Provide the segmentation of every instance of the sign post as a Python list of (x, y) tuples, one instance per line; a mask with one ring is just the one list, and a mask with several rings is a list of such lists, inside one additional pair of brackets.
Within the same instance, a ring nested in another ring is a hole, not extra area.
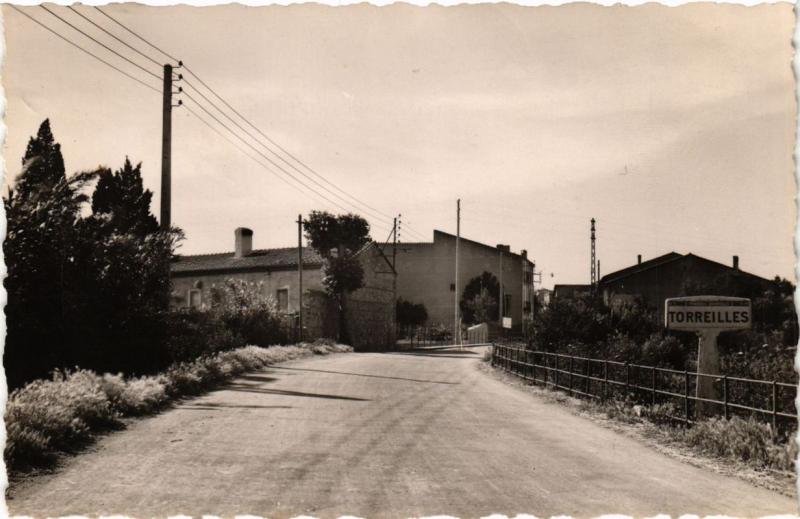
[[(670, 330), (693, 331), (698, 334), (699, 340), (697, 373), (711, 375), (720, 375), (720, 364), (718, 342), (719, 334), (725, 331), (745, 330), (752, 327), (752, 312), (750, 300), (745, 298), (714, 296), (691, 296), (687, 297), (670, 298), (665, 300), (665, 327)], [(696, 389), (696, 416), (711, 414), (706, 411), (713, 409), (713, 404), (708, 404), (703, 400), (719, 400), (719, 393), (715, 383), (715, 377), (698, 375)]]

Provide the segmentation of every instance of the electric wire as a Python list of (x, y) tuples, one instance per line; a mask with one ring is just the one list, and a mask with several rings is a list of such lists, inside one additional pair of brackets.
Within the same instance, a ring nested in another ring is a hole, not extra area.
[(7, 5), (32, 21), (66, 42), (83, 52), (134, 81), (154, 91), (159, 94), (161, 94), (161, 90), (147, 83), (112, 64), (64, 36), (27, 13), (23, 11), (13, 4), (7, 4)]
[(159, 52), (173, 61), (173, 62), (178, 63), (180, 60), (169, 54), (164, 51), (160, 48), (141, 36), (126, 26), (104, 11), (98, 6), (93, 6), (94, 8), (106, 17), (121, 27), (152, 48)]
[(71, 5), (66, 6), (76, 14), (97, 28), (113, 38), (149, 61), (160, 67), (163, 65), (154, 59), (115, 35), (89, 18), (76, 9)]
[(119, 57), (153, 77), (161, 81), (161, 77), (121, 54), (101, 42), (52, 11), (42, 4), (38, 5), (47, 12), (75, 30), (112, 53)]
[[(237, 110), (188, 67), (184, 65), (184, 69), (198, 81), (203, 86), (226, 106), (270, 143), (299, 164), (331, 186), (362, 206), (381, 215), (385, 218), (392, 218), (391, 216), (373, 207), (352, 195), (332, 182), (292, 154), (271, 138)], [(121, 22), (104, 11), (99, 6), (94, 6), (101, 14), (149, 46), (162, 54), (176, 62), (181, 61), (128, 27)], [(194, 90), (219, 111), (224, 114), (227, 118), (233, 122), (231, 118), (216, 106), (193, 85), (190, 85)], [(409, 232), (420, 235), (410, 228), (409, 228)], [(269, 149), (265, 144), (259, 143), (266, 149)], [(295, 166), (291, 167), (299, 172)], [(237, 123), (237, 127), (241, 127)], [(284, 162), (286, 161), (281, 157)]]

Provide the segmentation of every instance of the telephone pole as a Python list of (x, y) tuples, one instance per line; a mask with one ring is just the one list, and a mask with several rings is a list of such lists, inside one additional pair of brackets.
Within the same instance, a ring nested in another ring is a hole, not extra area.
[(162, 146), (161, 191), (161, 201), (160, 224), (162, 229), (169, 229), (171, 225), (171, 121), (173, 69), (172, 65), (166, 64), (163, 69), (163, 94), (162, 117)]
[(397, 230), (398, 218), (396, 217), (394, 218), (393, 233), (393, 238), (392, 261), (392, 267), (396, 270), (396, 263), (397, 241)]
[(460, 345), (460, 334), (459, 311), (459, 253), (460, 231), (460, 198), (457, 201), (457, 229), (455, 253), (455, 267), (454, 312), (454, 324), (453, 337), (455, 342)]
[(591, 251), (591, 260), (590, 283), (593, 292), (595, 288), (597, 281), (597, 273), (596, 250), (595, 251), (596, 244), (595, 223), (596, 221), (593, 217), (590, 222), (591, 224), (590, 229)]
[(303, 337), (303, 261), (302, 238), (302, 225), (303, 223), (302, 214), (299, 214), (297, 222), (298, 226), (298, 273), (299, 281), (298, 302), (299, 300), (298, 309), (298, 342), (302, 341)]

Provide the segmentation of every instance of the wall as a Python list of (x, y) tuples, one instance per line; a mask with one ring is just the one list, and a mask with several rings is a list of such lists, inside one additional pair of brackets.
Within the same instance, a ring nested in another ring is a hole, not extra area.
[(629, 301), (636, 296), (640, 296), (646, 305), (656, 310), (659, 320), (663, 322), (664, 314), (664, 300), (668, 298), (685, 296), (687, 283), (711, 283), (719, 276), (732, 270), (730, 267), (705, 260), (696, 256), (688, 256), (629, 276), (603, 286), (603, 296), (607, 304), (613, 306), (621, 301)]
[[(294, 269), (275, 270), (258, 272), (247, 272), (191, 275), (183, 274), (172, 276), (172, 305), (175, 309), (188, 307), (188, 290), (201, 287), (201, 301), (204, 306), (211, 303), (211, 289), (215, 286), (220, 286), (230, 279), (243, 280), (249, 283), (261, 284), (263, 295), (272, 297), (277, 301), (277, 289), (289, 289), (289, 304), (288, 313), (297, 312), (299, 300), (298, 286), (299, 282), (298, 270)], [(304, 292), (323, 289), (321, 283), (322, 279), (321, 268), (317, 267), (312, 269), (303, 268), (303, 284)]]
[(393, 349), (396, 339), (396, 295), (395, 286), (396, 278), (391, 266), (373, 243), (358, 255), (364, 271), (364, 286), (345, 297), (345, 315), (351, 345), (357, 350), (386, 350)]
[[(423, 303), (428, 311), (428, 323), (440, 323), (451, 327), (454, 319), (455, 293), (450, 289), (455, 280), (455, 236), (434, 230), (434, 243), (422, 243), (398, 244), (396, 265), (398, 273), (397, 296), (414, 303)], [(500, 253), (498, 249), (461, 238), (459, 246), (459, 300), (464, 287), (470, 280), (486, 271), (500, 279)], [(531, 264), (520, 255), (503, 252), (503, 282), (505, 293), (511, 295), (510, 315), (516, 328), (522, 321), (524, 304), (523, 295), (524, 276), (523, 271), (523, 262)], [(532, 290), (524, 290), (529, 302), (533, 296)], [(391, 253), (391, 245), (386, 249)]]

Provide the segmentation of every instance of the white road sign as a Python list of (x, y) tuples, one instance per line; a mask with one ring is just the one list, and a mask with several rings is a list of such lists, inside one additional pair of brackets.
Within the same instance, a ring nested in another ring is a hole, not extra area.
[(508, 317), (503, 317), (503, 322), (502, 320), (503, 328), (510, 329), (512, 328), (512, 318)]
[(752, 314), (751, 303), (749, 299), (743, 298), (716, 296), (692, 296), (688, 297), (670, 298), (665, 300), (665, 325), (668, 329), (696, 331), (713, 329), (718, 330), (726, 330), (749, 329), (752, 323)]

